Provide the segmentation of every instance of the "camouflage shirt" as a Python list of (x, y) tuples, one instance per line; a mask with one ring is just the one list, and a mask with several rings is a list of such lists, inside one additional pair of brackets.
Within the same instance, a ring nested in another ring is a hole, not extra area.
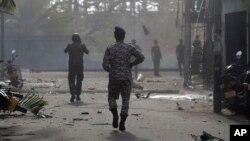
[[(108, 73), (109, 71), (109, 76), (110, 80), (131, 80), (132, 78), (131, 69), (133, 65), (136, 65), (144, 61), (144, 55), (134, 47), (128, 44), (121, 42), (116, 42), (115, 44), (110, 46), (106, 49), (105, 54), (103, 60), (103, 67)], [(131, 57), (133, 56), (136, 58), (135, 61), (131, 62)]]

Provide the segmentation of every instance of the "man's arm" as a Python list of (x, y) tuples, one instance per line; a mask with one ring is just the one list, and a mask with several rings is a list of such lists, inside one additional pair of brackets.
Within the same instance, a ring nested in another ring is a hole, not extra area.
[(110, 68), (110, 55), (108, 47), (105, 52), (103, 60), (103, 64), (102, 65), (104, 70), (108, 72), (109, 72)]
[(161, 47), (158, 47), (159, 53), (159, 58), (161, 59), (162, 58), (162, 54), (160, 48)]
[(134, 48), (132, 48), (132, 55), (136, 58), (134, 62), (130, 63), (133, 65), (136, 65), (142, 63), (143, 62), (145, 58), (143, 54), (141, 52)]
[(67, 45), (66, 50), (65, 48), (64, 53), (68, 53), (69, 51), (70, 45)]
[(155, 56), (154, 53), (154, 47), (152, 47), (151, 50), (151, 55), (153, 61)]
[(89, 54), (89, 51), (85, 45), (84, 43), (83, 46), (83, 51), (85, 54)]

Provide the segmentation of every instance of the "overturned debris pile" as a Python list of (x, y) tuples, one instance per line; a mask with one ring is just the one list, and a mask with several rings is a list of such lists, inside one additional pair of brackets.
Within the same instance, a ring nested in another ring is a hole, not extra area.
[(44, 97), (41, 97), (34, 92), (36, 91), (30, 91), (23, 99), (19, 101), (19, 105), (24, 108), (28, 110), (34, 114), (37, 115), (41, 109), (43, 109), (44, 106), (48, 104), (49, 103), (42, 98)]

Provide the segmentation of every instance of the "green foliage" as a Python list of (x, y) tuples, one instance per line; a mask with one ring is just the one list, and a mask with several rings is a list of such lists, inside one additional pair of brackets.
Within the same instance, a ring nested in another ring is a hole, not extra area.
[(44, 106), (48, 104), (47, 101), (46, 101), (41, 97), (34, 92), (35, 91), (30, 91), (19, 103), (20, 106), (28, 110), (34, 114), (36, 115), (38, 114), (40, 110), (44, 108)]
[(250, 1), (248, 0), (244, 0), (242, 1), (246, 4), (244, 4), (248, 9), (249, 11), (250, 9)]
[(14, 11), (12, 10), (16, 9), (16, 5), (14, 0), (0, 0), (0, 8), (7, 11)]

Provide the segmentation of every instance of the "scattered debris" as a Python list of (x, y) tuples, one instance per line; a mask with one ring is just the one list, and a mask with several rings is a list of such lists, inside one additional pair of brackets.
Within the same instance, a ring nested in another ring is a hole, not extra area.
[(140, 85), (137, 83), (133, 81), (132, 84), (132, 88), (137, 89), (143, 90), (144, 88)]
[(38, 113), (36, 116), (36, 118), (54, 118), (52, 116), (44, 114)]
[(29, 93), (25, 95), (23, 99), (19, 101), (18, 105), (19, 105), (24, 108), (28, 110), (34, 114), (37, 115), (41, 109), (43, 109), (45, 105), (48, 105), (48, 102), (43, 99), (43, 97), (40, 97), (37, 93), (36, 95), (35, 91), (30, 91)]
[(180, 110), (184, 110), (177, 101), (176, 103), (177, 105), (177, 109)]
[(138, 83), (139, 82), (143, 82), (145, 80), (145, 76), (143, 74), (139, 74), (137, 78)]
[(96, 88), (88, 88), (88, 90), (92, 90), (90, 91), (96, 90)]
[(167, 81), (155, 80), (147, 80), (148, 83), (165, 83)]
[(78, 121), (88, 121), (88, 119), (78, 118), (73, 118), (73, 122)]
[(203, 130), (203, 134), (199, 136), (198, 136), (191, 134), (191, 137), (196, 141), (224, 141), (224, 140), (213, 136), (210, 134), (204, 131)]
[(143, 94), (139, 93), (135, 93), (136, 98), (139, 99), (139, 98), (148, 99), (150, 96), (151, 92), (148, 92), (146, 95), (146, 96)]
[(112, 125), (109, 123), (93, 123), (95, 124), (91, 124), (94, 125)]
[(142, 114), (130, 114), (133, 116), (137, 116), (137, 117), (141, 115)]
[(73, 126), (75, 125), (71, 123), (67, 123), (64, 125)]
[(102, 114), (102, 111), (98, 111), (97, 114)]
[(80, 114), (85, 115), (89, 115), (89, 112), (83, 112)]

